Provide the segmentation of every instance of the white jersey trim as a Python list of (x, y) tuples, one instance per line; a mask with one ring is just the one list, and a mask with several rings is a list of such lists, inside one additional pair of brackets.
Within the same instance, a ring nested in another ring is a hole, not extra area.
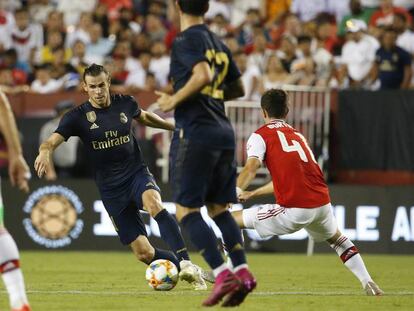
[(247, 142), (246, 147), (248, 158), (253, 157), (257, 158), (262, 162), (265, 156), (266, 150), (266, 146), (265, 142), (262, 137), (262, 136), (256, 133), (252, 133)]

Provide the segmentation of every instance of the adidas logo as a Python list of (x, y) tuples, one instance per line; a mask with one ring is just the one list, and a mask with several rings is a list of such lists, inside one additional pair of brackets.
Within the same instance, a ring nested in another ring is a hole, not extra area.
[(11, 262), (8, 262), (1, 267), (2, 272), (6, 272), (11, 271), (17, 268), (16, 264), (10, 261)]
[(96, 129), (100, 127), (95, 123), (93, 123), (90, 128), (92, 131), (92, 129)]
[(151, 182), (150, 182), (146, 184), (146, 187), (151, 186), (155, 187), (155, 185)]

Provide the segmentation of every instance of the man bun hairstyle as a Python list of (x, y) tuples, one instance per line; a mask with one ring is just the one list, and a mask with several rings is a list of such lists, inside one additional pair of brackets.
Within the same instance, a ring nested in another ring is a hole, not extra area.
[(261, 98), (261, 108), (266, 111), (269, 117), (278, 118), (282, 119), (286, 117), (289, 111), (288, 102), (288, 93), (281, 89), (270, 89), (263, 94)]
[(183, 13), (195, 16), (204, 16), (204, 14), (208, 11), (209, 5), (209, 0), (177, 0), (178, 4), (180, 8)]
[(98, 76), (102, 73), (105, 73), (108, 77), (109, 78), (110, 76), (109, 72), (104, 68), (104, 66), (93, 63), (84, 70), (83, 76), (83, 80), (85, 83), (85, 77), (88, 76), (94, 76), (94, 77)]

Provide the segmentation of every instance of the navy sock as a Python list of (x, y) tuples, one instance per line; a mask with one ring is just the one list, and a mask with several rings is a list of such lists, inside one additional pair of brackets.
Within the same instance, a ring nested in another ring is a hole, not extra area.
[(225, 263), (218, 248), (217, 239), (213, 231), (206, 223), (199, 212), (194, 212), (187, 215), (183, 218), (181, 222), (183, 226), (187, 231), (190, 236), (192, 242), (200, 252), (203, 257), (212, 269), (214, 269)]
[(189, 255), (177, 222), (176, 221), (167, 210), (163, 209), (162, 211), (157, 214), (154, 218), (158, 224), (160, 231), (162, 239), (167, 243), (178, 259), (179, 261), (184, 260), (190, 260)]
[(166, 259), (174, 263), (179, 271), (180, 271), (180, 267), (179, 262), (176, 256), (171, 252), (166, 250), (155, 248), (154, 247), (155, 251), (154, 256), (151, 262), (160, 259)]
[(243, 242), (240, 229), (228, 210), (212, 218), (221, 231), (224, 242), (230, 258), (234, 267), (244, 264), (246, 264), (246, 258), (243, 246)]

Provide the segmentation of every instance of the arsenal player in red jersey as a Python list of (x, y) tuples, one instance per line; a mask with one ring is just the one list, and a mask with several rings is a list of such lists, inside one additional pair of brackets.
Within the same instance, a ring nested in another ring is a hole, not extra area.
[[(352, 242), (338, 230), (337, 222), (332, 212), (328, 188), (324, 180), (323, 175), (304, 136), (284, 121), (289, 111), (287, 92), (277, 89), (272, 89), (264, 93), (261, 99), (261, 106), (265, 124), (251, 135), (247, 143), (247, 149), (248, 159), (237, 180), (237, 189), (239, 201), (244, 201), (250, 198), (274, 192), (278, 204), (269, 204), (233, 212), (233, 216), (241, 228), (255, 229), (263, 237), (293, 233), (304, 228), (315, 241), (327, 241), (340, 257), (345, 265), (360, 281), (367, 294), (371, 296), (383, 295), (383, 291), (374, 282), (368, 272), (358, 250)], [(253, 191), (242, 191), (249, 186), (262, 162), (266, 164), (273, 181)]]

